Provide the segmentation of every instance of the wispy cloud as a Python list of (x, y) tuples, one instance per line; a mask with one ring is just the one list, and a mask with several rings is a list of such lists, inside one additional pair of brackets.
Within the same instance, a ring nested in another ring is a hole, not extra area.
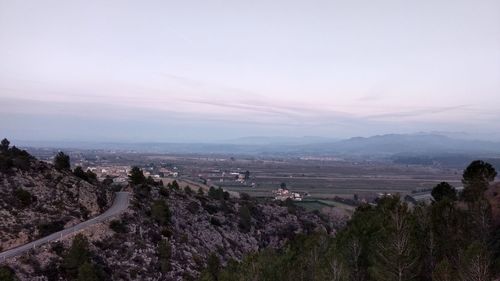
[(421, 117), (431, 115), (439, 114), (449, 112), (463, 111), (471, 105), (456, 105), (458, 106), (440, 107), (424, 108), (407, 111), (398, 111), (379, 114), (370, 115), (363, 117), (366, 119), (390, 119), (410, 117)]

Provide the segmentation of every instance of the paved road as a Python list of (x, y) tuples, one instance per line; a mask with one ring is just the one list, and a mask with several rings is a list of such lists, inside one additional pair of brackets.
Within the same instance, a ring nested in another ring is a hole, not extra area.
[(129, 192), (117, 192), (112, 206), (106, 211), (100, 215), (89, 220), (83, 222), (74, 226), (52, 234), (37, 240), (15, 248), (0, 253), (0, 262), (3, 262), (5, 259), (14, 257), (22, 254), (34, 248), (46, 243), (63, 238), (73, 233), (84, 229), (90, 226), (104, 221), (108, 219), (116, 216), (128, 208), (129, 200)]

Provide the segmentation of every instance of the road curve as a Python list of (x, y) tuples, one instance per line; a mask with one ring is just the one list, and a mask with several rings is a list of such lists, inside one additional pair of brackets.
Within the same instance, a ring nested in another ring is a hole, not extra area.
[(119, 214), (128, 208), (129, 202), (129, 192), (117, 192), (113, 203), (111, 207), (99, 216), (93, 218), (71, 227), (49, 235), (32, 242), (17, 247), (0, 253), (0, 262), (4, 262), (7, 258), (11, 258), (22, 254), (34, 248), (49, 242), (63, 238), (78, 231), (82, 230), (92, 225), (102, 222)]

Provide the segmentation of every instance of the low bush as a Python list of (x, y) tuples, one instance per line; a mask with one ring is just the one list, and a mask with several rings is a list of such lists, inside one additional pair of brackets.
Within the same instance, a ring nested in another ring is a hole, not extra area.
[(38, 224), (37, 230), (38, 228), (38, 235), (39, 237), (43, 237), (62, 230), (64, 229), (65, 222), (61, 221), (55, 221), (53, 222), (44, 223), (39, 225)]
[(31, 205), (32, 201), (33, 201), (33, 197), (30, 192), (20, 188), (19, 188), (14, 191), (14, 195), (20, 206), (23, 207), (23, 208), (28, 206)]
[(127, 233), (128, 231), (126, 224), (120, 220), (114, 220), (112, 221), (111, 221), (109, 226), (114, 232), (119, 233)]

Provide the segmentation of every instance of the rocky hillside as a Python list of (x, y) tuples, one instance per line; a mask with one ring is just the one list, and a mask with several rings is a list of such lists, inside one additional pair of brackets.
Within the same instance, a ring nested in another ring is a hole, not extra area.
[[(80, 278), (87, 273), (96, 278), (87, 280), (196, 280), (209, 261), (215, 260), (223, 265), (232, 260), (239, 260), (248, 253), (255, 252), (267, 247), (280, 248), (291, 238), (301, 233), (320, 232), (334, 234), (336, 226), (330, 218), (302, 211), (284, 203), (266, 202), (262, 203), (243, 195), (241, 199), (229, 198), (229, 194), (222, 191), (213, 189), (207, 194), (188, 189), (180, 191), (175, 185), (168, 187), (140, 184), (133, 187), (133, 194), (130, 209), (117, 220), (94, 226), (83, 232), (83, 237), (46, 246), (15, 261), (9, 261), (9, 265), (21, 280), (71, 280)], [(68, 265), (75, 247), (75, 241), (85, 240), (85, 254), (77, 255), (84, 257), (72, 263), (90, 265), (89, 269), (76, 270)]]
[(26, 152), (15, 147), (9, 147), (8, 142), (4, 141), (0, 149), (0, 249), (5, 250), (20, 245), (68, 226), (76, 224), (98, 214), (107, 207), (111, 194), (96, 181), (82, 179), (76, 176), (68, 169), (57, 169), (51, 164), (39, 161)]

